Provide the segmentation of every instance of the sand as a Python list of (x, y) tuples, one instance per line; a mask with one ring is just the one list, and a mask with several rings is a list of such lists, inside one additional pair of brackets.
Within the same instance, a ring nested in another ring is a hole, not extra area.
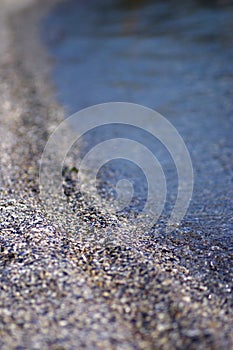
[[(77, 196), (72, 178), (73, 174), (66, 175), (65, 184), (69, 189), (66, 201), (59, 193), (49, 208), (40, 201), (38, 183), (39, 161), (48, 136), (64, 116), (64, 110), (56, 101), (53, 84), (50, 78), (51, 60), (39, 40), (37, 30), (38, 20), (46, 14), (53, 2), (43, 1), (12, 1), (1, 1), (0, 28), (0, 119), (1, 156), (0, 187), (0, 267), (1, 271), (0, 300), (0, 349), (8, 349), (178, 349), (233, 349), (232, 281), (233, 277), (232, 257), (220, 243), (200, 236), (195, 227), (191, 227), (188, 233), (180, 226), (173, 235), (166, 235), (161, 227), (148, 235), (141, 227), (141, 234), (132, 240), (125, 220), (118, 222), (115, 216), (101, 218), (96, 209), (85, 207), (85, 198)], [(100, 239), (106, 236), (107, 227), (115, 233), (115, 239), (109, 244)]]

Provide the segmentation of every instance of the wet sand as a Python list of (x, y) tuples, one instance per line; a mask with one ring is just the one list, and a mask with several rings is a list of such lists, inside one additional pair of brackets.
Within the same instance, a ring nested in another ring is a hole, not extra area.
[[(162, 228), (149, 235), (143, 232), (129, 245), (127, 241), (127, 222), (121, 222), (121, 227), (114, 216), (101, 218), (96, 210), (85, 206), (85, 198), (77, 198), (71, 179), (67, 175), (66, 184), (70, 190), (68, 203), (58, 195), (52, 207), (46, 207), (41, 203), (38, 193), (38, 182), (39, 160), (49, 134), (64, 117), (63, 108), (56, 102), (50, 75), (51, 60), (37, 38), (37, 21), (50, 9), (47, 1), (20, 6), (12, 1), (4, 2), (1, 6), (1, 21), (0, 95), (1, 141), (0, 206), (1, 210), (0, 259), (1, 278), (0, 299), (0, 349), (214, 349), (233, 349), (232, 280), (232, 256), (221, 243), (201, 236), (195, 226), (190, 226), (188, 234), (182, 226), (172, 235), (166, 236)], [(113, 243), (102, 245), (100, 239), (109, 227), (119, 233)]]

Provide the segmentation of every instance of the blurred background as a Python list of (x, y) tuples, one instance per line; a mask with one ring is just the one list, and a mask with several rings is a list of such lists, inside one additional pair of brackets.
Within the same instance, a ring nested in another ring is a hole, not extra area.
[(226, 102), (229, 77), (232, 73), (232, 60), (233, 7), (229, 1), (189, 1), (185, 2), (174, 0), (157, 1), (141, 0), (114, 0), (104, 1), (90, 0), (86, 1), (77, 0), (75, 1), (62, 1), (43, 25), (43, 35), (52, 52), (57, 66), (54, 76), (60, 92), (59, 96), (61, 100), (68, 108), (70, 112), (98, 103), (112, 101), (130, 101), (159, 109), (160, 111), (174, 109), (173, 104), (188, 108), (193, 110), (197, 104), (209, 104), (213, 102), (217, 93), (222, 103)]

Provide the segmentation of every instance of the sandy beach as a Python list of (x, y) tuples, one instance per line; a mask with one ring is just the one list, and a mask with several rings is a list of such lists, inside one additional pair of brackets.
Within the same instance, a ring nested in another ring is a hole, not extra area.
[[(39, 161), (49, 135), (64, 117), (64, 109), (56, 100), (51, 74), (52, 60), (40, 41), (38, 33), (38, 21), (46, 15), (56, 1), (1, 1), (0, 24), (0, 186), (0, 348), (4, 350), (39, 349), (168, 349), (227, 349), (233, 349), (233, 322), (232, 301), (233, 257), (220, 242), (201, 237), (193, 226), (187, 236), (180, 226), (175, 235), (148, 235), (142, 232), (131, 247), (119, 237), (113, 244), (104, 246), (96, 240), (104, 229), (96, 211), (84, 208), (85, 198), (75, 198), (70, 202), (57, 198), (52, 207), (46, 207), (40, 200), (38, 187)], [(87, 232), (87, 241), (77, 239), (77, 230)], [(110, 227), (115, 225), (114, 217), (109, 216), (104, 223)], [(205, 257), (211, 254), (211, 263), (204, 265)], [(96, 222), (93, 232), (89, 230), (89, 222)], [(70, 209), (76, 200), (76, 213)], [(119, 232), (128, 230), (124, 224)], [(194, 252), (190, 258), (187, 251)], [(77, 224), (77, 210), (80, 216)], [(202, 269), (202, 275), (197, 274)]]

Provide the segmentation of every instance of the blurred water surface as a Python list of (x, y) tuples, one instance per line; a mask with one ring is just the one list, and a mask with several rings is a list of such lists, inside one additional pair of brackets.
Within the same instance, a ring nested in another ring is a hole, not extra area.
[[(162, 114), (175, 125), (186, 143), (192, 158), (195, 175), (195, 188), (192, 202), (186, 217), (187, 222), (193, 223), (204, 234), (212, 236), (233, 250), (232, 232), (233, 228), (233, 158), (232, 154), (233, 140), (233, 8), (227, 1), (225, 6), (210, 6), (199, 2), (163, 1), (114, 1), (80, 0), (78, 1), (66, 1), (56, 6), (42, 25), (43, 38), (51, 53), (54, 60), (53, 78), (57, 87), (59, 100), (67, 109), (67, 115), (89, 106), (103, 102), (122, 101), (138, 103), (153, 108)], [(173, 204), (177, 187), (177, 177), (174, 165), (164, 147), (145, 133), (136, 131), (134, 138), (140, 141), (154, 152), (163, 166), (167, 180), (169, 193), (166, 209), (168, 213)], [(137, 205), (139, 210), (143, 205), (147, 187), (142, 173), (131, 164), (126, 165), (123, 161), (117, 164), (113, 161), (112, 168), (121, 172), (121, 178), (127, 176), (133, 179), (136, 193), (142, 200)], [(118, 126), (118, 129), (95, 130), (89, 137), (84, 153), (94, 144), (108, 138), (114, 133), (122, 137), (127, 136), (129, 131)], [(102, 179), (107, 179), (102, 168)]]

